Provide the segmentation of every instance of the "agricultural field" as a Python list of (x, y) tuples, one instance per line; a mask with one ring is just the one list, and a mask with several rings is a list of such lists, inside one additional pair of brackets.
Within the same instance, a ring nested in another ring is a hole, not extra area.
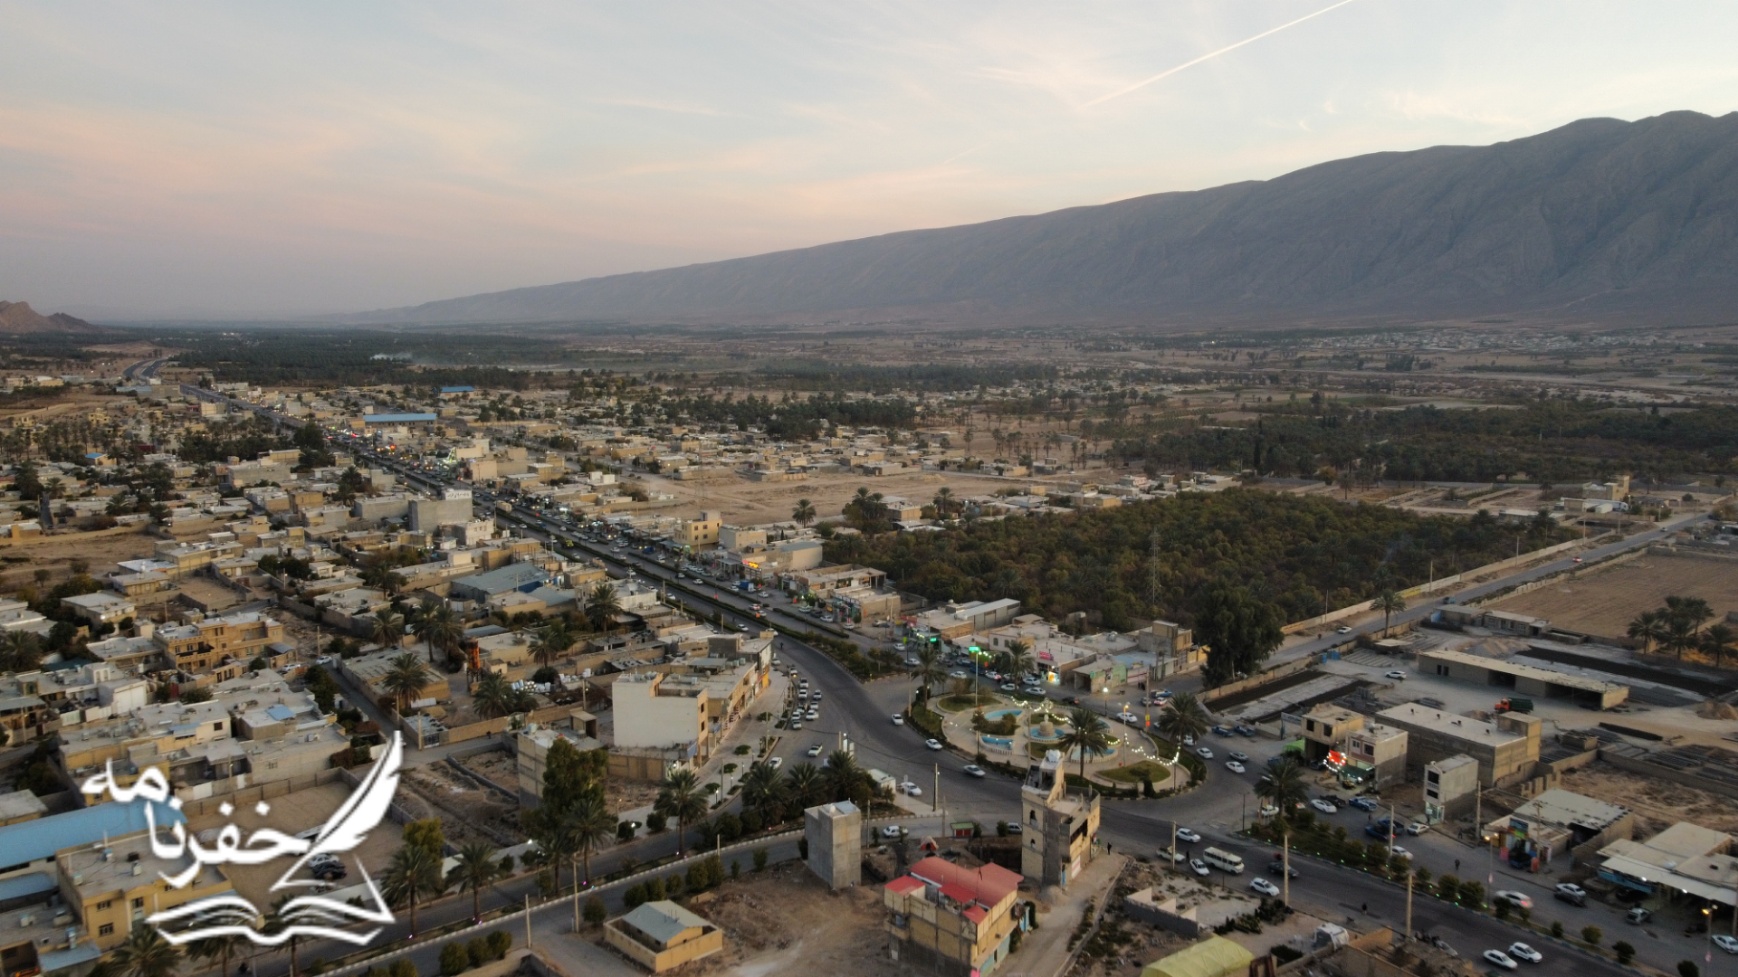
[(1708, 601), (1718, 620), (1738, 608), (1738, 560), (1647, 554), (1638, 558), (1559, 578), (1541, 588), (1495, 601), (1492, 608), (1546, 618), (1555, 626), (1608, 637), (1623, 637), (1629, 622), (1642, 612), (1663, 606), (1666, 596), (1700, 597)]

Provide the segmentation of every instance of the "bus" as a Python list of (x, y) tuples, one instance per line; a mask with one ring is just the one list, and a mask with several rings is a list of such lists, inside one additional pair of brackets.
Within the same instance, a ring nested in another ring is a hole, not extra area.
[(1244, 861), (1240, 856), (1215, 848), (1209, 847), (1203, 852), (1202, 857), (1205, 863), (1211, 867), (1230, 874), (1241, 874), (1244, 869)]

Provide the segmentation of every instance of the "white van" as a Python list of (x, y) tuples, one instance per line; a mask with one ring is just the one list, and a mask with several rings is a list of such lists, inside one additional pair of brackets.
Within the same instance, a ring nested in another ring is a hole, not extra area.
[(1244, 861), (1240, 856), (1215, 848), (1209, 847), (1202, 854), (1203, 860), (1211, 867), (1230, 874), (1241, 874), (1244, 869)]

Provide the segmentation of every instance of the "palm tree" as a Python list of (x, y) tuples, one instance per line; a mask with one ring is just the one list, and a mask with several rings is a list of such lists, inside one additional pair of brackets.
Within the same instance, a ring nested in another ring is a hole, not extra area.
[(790, 517), (800, 525), (806, 527), (816, 519), (816, 509), (808, 498), (798, 499)]
[(550, 665), (571, 647), (574, 640), (561, 619), (558, 618), (548, 623), (532, 647), (532, 657), (541, 665)]
[(1024, 676), (1036, 668), (1036, 659), (1032, 652), (1030, 643), (1022, 639), (1015, 639), (1009, 643), (1002, 657), (1006, 669), (1011, 675)]
[(211, 961), (220, 961), (220, 977), (229, 977), (230, 973), (229, 965), (231, 953), (240, 948), (247, 941), (239, 935), (225, 934), (192, 941), (187, 944), (186, 950), (189, 956), (196, 959)]
[(1180, 750), (1186, 739), (1203, 735), (1210, 726), (1210, 718), (1194, 693), (1184, 692), (1174, 695), (1168, 707), (1162, 711), (1157, 725), (1161, 733), (1173, 742)]
[(383, 894), (392, 904), (405, 903), (409, 909), (411, 937), (415, 936), (417, 929), (417, 905), (424, 896), (438, 895), (445, 887), (440, 871), (441, 859), (426, 846), (417, 844), (403, 844), (392, 856), (383, 879)]
[(412, 653), (404, 652), (390, 659), (390, 668), (381, 680), (382, 688), (395, 697), (400, 713), (405, 711), (410, 695), (420, 691), (429, 681), (429, 672), (420, 659)]
[(1689, 622), (1691, 634), (1698, 631), (1705, 622), (1714, 616), (1708, 601), (1701, 598), (1690, 597), (1668, 596), (1665, 600), (1667, 616), (1673, 619), (1680, 619)]
[(936, 683), (941, 681), (947, 677), (947, 671), (938, 646), (931, 644), (926, 644), (917, 651), (917, 663), (910, 670), (922, 689), (924, 702), (929, 702), (931, 687)]
[(1294, 756), (1286, 755), (1278, 763), (1269, 765), (1254, 787), (1255, 794), (1279, 809), (1281, 817), (1289, 819), (1306, 796), (1303, 768)]
[(1099, 715), (1084, 707), (1076, 707), (1070, 710), (1068, 720), (1069, 730), (1058, 739), (1065, 753), (1069, 750), (1078, 750), (1080, 759), (1080, 778), (1085, 782), (1085, 765), (1089, 754), (1101, 753), (1109, 746), (1111, 739), (1107, 724)]
[(1388, 631), (1392, 614), (1404, 611), (1407, 606), (1405, 599), (1398, 593), (1392, 590), (1385, 590), (1372, 601), (1372, 609), (1382, 611), (1384, 615), (1384, 636)]
[(690, 821), (703, 816), (707, 806), (696, 773), (688, 767), (681, 767), (671, 771), (661, 782), (654, 808), (665, 816), (676, 818), (678, 825), (678, 844), (679, 854), (685, 850), (685, 828)]
[(1738, 640), (1738, 632), (1724, 623), (1711, 625), (1701, 634), (1700, 641), (1701, 649), (1712, 657), (1716, 667), (1722, 667), (1723, 654), (1733, 647)]
[(1683, 652), (1697, 644), (1697, 625), (1692, 617), (1679, 615), (1668, 615), (1666, 622), (1666, 634), (1663, 646), (1675, 652), (1678, 659), (1682, 660)]
[(376, 613), (371, 633), (371, 639), (384, 648), (396, 646), (400, 643), (405, 632), (405, 622), (402, 616), (392, 610), (382, 610)]
[(458, 616), (445, 601), (429, 601), (423, 605), (418, 615), (418, 630), (429, 647), (429, 662), (433, 664), (433, 653), (436, 648), (450, 654), (464, 635), (464, 627)]
[(947, 519), (957, 504), (950, 487), (944, 486), (937, 491), (933, 501), (938, 517)]
[(1664, 612), (1651, 610), (1638, 614), (1629, 624), (1626, 632), (1628, 636), (1642, 642), (1644, 654), (1651, 652), (1655, 646), (1664, 641), (1667, 636), (1666, 620)]
[(481, 675), (472, 691), (473, 704), (478, 714), (485, 719), (505, 716), (515, 711), (518, 697), (508, 681), (501, 674), (486, 672)]
[(806, 762), (794, 765), (784, 776), (785, 789), (792, 805), (799, 809), (806, 809), (822, 802), (825, 790), (824, 778), (821, 770), (814, 765)]
[(165, 939), (154, 927), (141, 924), (132, 927), (126, 940), (115, 949), (111, 958), (112, 971), (124, 977), (167, 977), (175, 971), (181, 957), (181, 951)]
[(480, 893), (503, 875), (501, 865), (494, 857), (493, 849), (486, 842), (472, 841), (462, 846), (456, 855), (457, 863), (445, 879), (447, 888), (457, 887), (461, 892), (468, 891), (473, 895), (473, 920), (480, 919)]
[(31, 671), (38, 667), (40, 660), (40, 651), (38, 635), (25, 631), (12, 631), (6, 633), (0, 644), (0, 670), (11, 672)]
[(763, 823), (770, 825), (782, 820), (787, 793), (787, 785), (780, 771), (763, 761), (752, 765), (745, 774), (741, 782), (742, 802), (746, 809), (754, 810), (761, 816)]
[(582, 859), (585, 883), (590, 884), (589, 859), (591, 854), (614, 836), (617, 829), (617, 821), (609, 810), (601, 789), (588, 790), (579, 797), (573, 809), (567, 816), (567, 828), (572, 844)]
[[(263, 931), (268, 934), (279, 934), (292, 925), (290, 921), (285, 915), (285, 908), (291, 896), (285, 895), (276, 900), (264, 918)], [(276, 948), (286, 950), (290, 956), (290, 977), (295, 977), (298, 973), (298, 950), (302, 937), (298, 935), (292, 935)]]
[(590, 593), (586, 605), (586, 615), (595, 631), (607, 631), (614, 622), (615, 617), (621, 612), (620, 602), (614, 586), (606, 582), (597, 584)]
[(849, 800), (858, 805), (860, 809), (867, 810), (871, 782), (866, 771), (858, 764), (853, 753), (845, 750), (834, 750), (828, 757), (822, 773), (823, 781), (832, 800)]

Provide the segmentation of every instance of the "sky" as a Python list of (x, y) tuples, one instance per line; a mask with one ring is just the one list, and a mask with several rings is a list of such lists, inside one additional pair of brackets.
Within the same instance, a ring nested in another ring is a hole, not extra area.
[(1595, 115), (1634, 119), (1683, 108), (1719, 115), (1738, 109), (1738, 3), (1518, 0), (1219, 0), (1055, 3), (991, 2), (409, 2), (0, 2), (0, 298), (116, 322), (165, 317), (274, 318), (390, 307), (481, 292), (747, 255), (905, 229), (944, 226), (1279, 175), (1304, 166), (1367, 152), (1504, 141)]

